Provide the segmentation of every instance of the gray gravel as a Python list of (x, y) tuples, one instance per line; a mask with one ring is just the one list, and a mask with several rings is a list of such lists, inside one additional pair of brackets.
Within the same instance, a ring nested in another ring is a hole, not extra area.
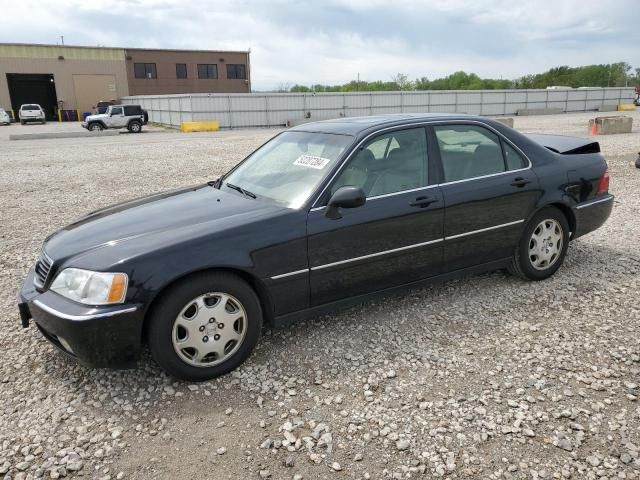
[[(612, 219), (601, 229), (572, 243), (564, 266), (551, 280), (531, 284), (498, 272), (413, 291), (277, 331), (267, 332), (253, 357), (237, 371), (221, 379), (196, 385), (179, 383), (165, 376), (146, 354), (138, 369), (125, 371), (89, 370), (63, 358), (33, 329), (21, 330), (14, 297), (46, 234), (90, 210), (131, 197), (210, 180), (269, 137), (275, 130), (230, 131), (207, 135), (158, 132), (101, 139), (7, 142), (4, 136), (21, 130), (15, 126), (0, 128), (0, 198), (2, 207), (0, 241), (1, 292), (0, 369), (0, 476), (13, 479), (76, 477), (115, 479), (132, 478), (357, 478), (640, 478), (640, 309), (638, 299), (640, 288), (640, 171), (632, 165), (640, 146), (638, 126), (633, 134), (598, 138), (610, 165), (611, 189), (617, 197)], [(516, 118), (516, 129), (553, 133), (586, 134), (587, 113), (549, 117)]]

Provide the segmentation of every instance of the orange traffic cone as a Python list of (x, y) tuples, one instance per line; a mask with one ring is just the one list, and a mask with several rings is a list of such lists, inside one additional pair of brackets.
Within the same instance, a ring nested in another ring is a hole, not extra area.
[(591, 136), (595, 136), (599, 134), (599, 129), (597, 123), (595, 119), (594, 118), (591, 122), (590, 128), (590, 132), (589, 132)]

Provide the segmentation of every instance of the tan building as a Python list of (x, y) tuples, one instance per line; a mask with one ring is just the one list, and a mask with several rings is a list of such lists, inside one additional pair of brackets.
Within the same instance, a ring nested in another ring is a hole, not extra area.
[(21, 104), (36, 103), (41, 105), (51, 120), (60, 116), (74, 120), (79, 112), (90, 112), (98, 101), (117, 100), (124, 96), (131, 95), (193, 93), (250, 93), (250, 68), (248, 52), (165, 50), (22, 44), (0, 44), (0, 107), (17, 112)]

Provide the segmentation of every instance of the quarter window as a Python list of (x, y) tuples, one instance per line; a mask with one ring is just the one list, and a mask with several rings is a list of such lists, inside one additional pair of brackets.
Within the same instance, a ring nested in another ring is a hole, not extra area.
[(182, 63), (177, 63), (176, 66), (176, 78), (181, 79), (186, 79), (187, 77), (187, 68), (186, 64)]
[(227, 64), (227, 79), (246, 79), (246, 68), (244, 64)]
[(428, 181), (426, 151), (426, 137), (423, 127), (391, 132), (375, 138), (357, 151), (332, 186), (332, 193), (342, 186), (349, 185), (356, 186), (362, 189), (367, 197), (371, 197), (414, 189), (426, 186)]
[(134, 63), (134, 76), (139, 79), (146, 78), (148, 79), (157, 78), (157, 72), (155, 63)]
[(523, 158), (512, 146), (505, 142), (503, 142), (505, 158), (507, 170), (513, 170), (520, 169), (526, 166), (526, 162)]
[(217, 64), (198, 64), (197, 68), (198, 70), (198, 79), (217, 79), (218, 77), (217, 68)]
[(499, 173), (506, 171), (507, 167), (502, 151), (500, 140), (497, 135), (487, 129), (477, 126), (460, 124), (433, 127), (437, 138), (441, 156), (445, 182), (455, 181)]

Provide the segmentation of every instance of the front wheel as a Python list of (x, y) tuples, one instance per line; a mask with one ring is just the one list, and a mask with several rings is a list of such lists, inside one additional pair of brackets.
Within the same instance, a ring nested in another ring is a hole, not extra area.
[(89, 125), (89, 130), (92, 131), (99, 131), (103, 130), (103, 128), (101, 124), (99, 123), (93, 123)]
[(252, 288), (242, 279), (233, 274), (218, 272), (208, 272), (193, 276), (166, 291), (151, 312), (148, 336), (150, 349), (153, 357), (160, 366), (172, 376), (187, 381), (205, 381), (222, 375), (236, 368), (248, 358), (259, 340), (262, 327), (262, 312), (259, 300)]
[(569, 224), (563, 213), (554, 207), (546, 207), (534, 215), (525, 228), (511, 263), (510, 272), (527, 280), (543, 280), (554, 274), (560, 267), (564, 260), (568, 246), (569, 238)]

